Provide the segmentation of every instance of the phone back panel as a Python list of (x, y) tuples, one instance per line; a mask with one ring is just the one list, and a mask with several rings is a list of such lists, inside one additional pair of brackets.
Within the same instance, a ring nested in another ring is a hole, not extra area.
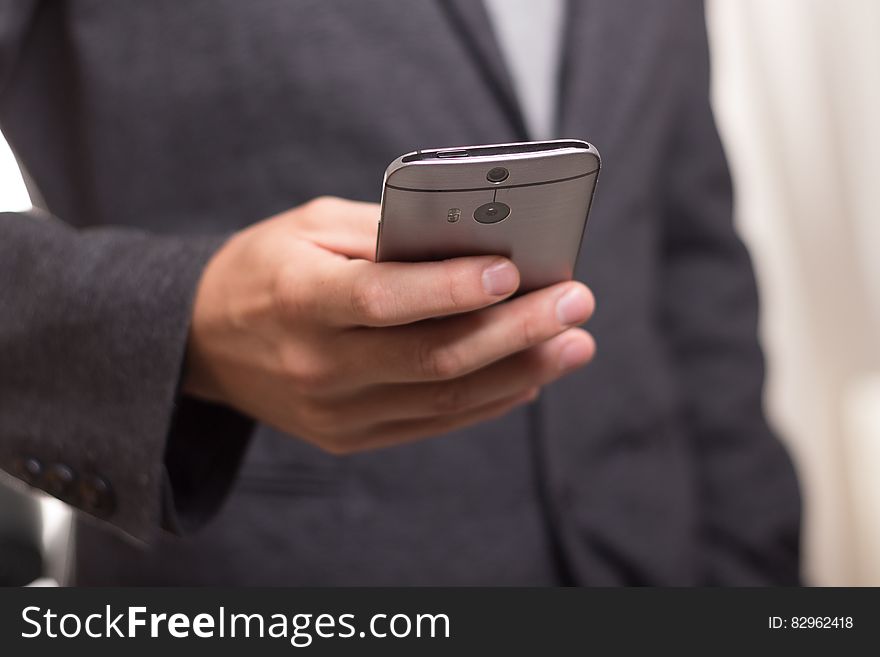
[[(599, 170), (599, 156), (595, 149), (584, 142), (560, 142), (544, 142), (545, 150), (534, 152), (481, 155), (482, 150), (524, 146), (519, 144), (484, 147), (465, 147), (403, 156), (390, 165), (385, 179), (376, 261), (418, 262), (472, 255), (503, 255), (512, 259), (520, 270), (522, 293), (572, 278)], [(502, 220), (486, 224), (485, 207), (505, 208), (510, 210)], [(499, 166), (510, 172), (503, 181), (494, 184), (487, 179), (488, 172)], [(467, 151), (477, 155), (465, 157), (437, 157), (430, 154)], [(546, 150), (547, 143), (578, 144)]]

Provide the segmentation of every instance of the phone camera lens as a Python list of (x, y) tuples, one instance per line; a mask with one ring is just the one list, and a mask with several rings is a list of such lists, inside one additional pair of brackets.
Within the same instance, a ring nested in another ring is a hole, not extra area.
[(474, 212), (474, 218), (477, 222), (485, 224), (492, 224), (500, 222), (509, 216), (511, 211), (510, 207), (503, 203), (495, 201), (479, 206)]
[(495, 183), (499, 183), (507, 179), (509, 175), (509, 171), (503, 167), (494, 167), (488, 171), (486, 178), (490, 182)]

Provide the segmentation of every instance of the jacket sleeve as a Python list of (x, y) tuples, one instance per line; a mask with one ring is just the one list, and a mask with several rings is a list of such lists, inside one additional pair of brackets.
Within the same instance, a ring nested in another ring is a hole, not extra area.
[[(42, 213), (0, 213), (0, 470), (53, 495), (84, 512), (108, 522), (136, 539), (149, 540), (161, 526), (179, 533), (195, 528), (217, 510), (233, 480), (253, 426), (251, 421), (229, 409), (180, 396), (178, 391), (194, 294), (205, 263), (224, 241), (223, 237), (160, 237), (132, 230), (112, 228), (76, 228)], [(42, 4), (37, 0), (0, 0), (0, 107), (27, 41), (30, 27)]]
[(666, 164), (664, 242), (659, 320), (673, 359), (684, 398), (685, 415), (695, 454), (700, 511), (700, 543), (704, 584), (728, 585), (797, 584), (799, 577), (799, 538), (800, 504), (797, 482), (788, 454), (769, 428), (762, 411), (763, 359), (757, 339), (757, 294), (749, 257), (732, 226), (732, 191), (727, 166), (710, 109), (708, 50), (702, 9), (686, 12), (676, 69), (679, 104)]
[(228, 409), (181, 397), (178, 390), (194, 293), (203, 267), (224, 238), (160, 237), (135, 231), (110, 228), (76, 230), (52, 217), (8, 213), (0, 215), (0, 468), (87, 513), (107, 521), (137, 539), (148, 540), (160, 526), (176, 531), (190, 530), (212, 514), (229, 488), (248, 440), (251, 422)]

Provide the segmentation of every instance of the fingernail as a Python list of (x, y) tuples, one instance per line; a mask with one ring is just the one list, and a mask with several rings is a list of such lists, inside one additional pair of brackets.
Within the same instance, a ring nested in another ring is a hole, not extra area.
[(518, 274), (516, 269), (510, 261), (506, 260), (500, 260), (489, 266), (482, 272), (482, 284), (484, 289), (487, 294), (495, 296), (508, 294), (514, 291), (518, 285)]
[(559, 357), (559, 367), (560, 371), (568, 371), (579, 367), (587, 362), (590, 356), (590, 348), (579, 340), (566, 345), (562, 350)]
[(582, 286), (574, 286), (559, 299), (556, 305), (556, 310), (558, 321), (564, 325), (573, 325), (581, 323), (587, 320), (592, 310), (592, 302), (589, 294)]

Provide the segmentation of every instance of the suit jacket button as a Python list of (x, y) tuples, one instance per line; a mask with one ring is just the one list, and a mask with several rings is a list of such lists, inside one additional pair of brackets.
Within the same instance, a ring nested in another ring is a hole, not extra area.
[(75, 478), (75, 474), (71, 468), (63, 464), (55, 464), (48, 466), (42, 481), (42, 487), (46, 492), (63, 500), (66, 500), (73, 489), (73, 485)]
[(43, 465), (39, 460), (33, 457), (25, 457), (16, 460), (13, 466), (13, 474), (26, 483), (34, 485), (39, 481), (43, 473)]
[(83, 509), (92, 513), (98, 516), (106, 517), (112, 514), (115, 508), (115, 497), (112, 488), (107, 480), (97, 475), (88, 475), (81, 480), (79, 488), (79, 497)]

